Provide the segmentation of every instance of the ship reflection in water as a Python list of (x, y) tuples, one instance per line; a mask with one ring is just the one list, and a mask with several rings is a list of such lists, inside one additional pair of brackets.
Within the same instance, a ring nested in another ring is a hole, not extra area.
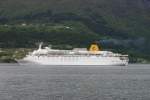
[(0, 64), (0, 100), (150, 100), (150, 88), (149, 90), (150, 84), (150, 65), (128, 65), (128, 67), (123, 67), (117, 66), (111, 67), (99, 67), (91, 66), (84, 68), (86, 67), (76, 67), (72, 66), (68, 67), (63, 66), (44, 66), (38, 65), (40, 66), (30, 65), (16, 65)]
[(114, 53), (110, 51), (102, 51), (96, 43), (93, 43), (89, 49), (88, 51), (86, 48), (75, 48), (72, 50), (64, 50), (52, 49), (48, 47), (44, 47), (46, 48), (42, 49), (42, 44), (39, 45), (39, 49), (34, 51), (25, 57), (23, 60), (24, 61), (32, 62), (44, 65), (128, 65), (129, 59), (128, 60), (128, 55), (123, 55), (118, 53)]

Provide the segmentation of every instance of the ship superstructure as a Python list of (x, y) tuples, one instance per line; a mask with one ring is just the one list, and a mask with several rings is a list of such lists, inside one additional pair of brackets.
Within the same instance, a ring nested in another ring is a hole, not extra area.
[(123, 55), (118, 53), (114, 53), (110, 51), (103, 51), (99, 48), (97, 44), (93, 43), (90, 47), (88, 51), (86, 48), (75, 48), (71, 50), (63, 50), (53, 49), (49, 47), (44, 47), (46, 48), (42, 49), (42, 44), (39, 45), (39, 49), (37, 50), (35, 50), (27, 55), (23, 60), (40, 64), (45, 65), (128, 65), (129, 59), (128, 60), (128, 55)]

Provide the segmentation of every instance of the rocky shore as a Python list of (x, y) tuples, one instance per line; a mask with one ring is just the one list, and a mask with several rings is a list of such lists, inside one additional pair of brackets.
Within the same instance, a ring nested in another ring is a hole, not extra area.
[(0, 63), (17, 63), (17, 59), (23, 59), (21, 58), (25, 57), (25, 55), (29, 52), (33, 50), (34, 49), (28, 49), (22, 48), (18, 49), (14, 48), (16, 49), (0, 49)]

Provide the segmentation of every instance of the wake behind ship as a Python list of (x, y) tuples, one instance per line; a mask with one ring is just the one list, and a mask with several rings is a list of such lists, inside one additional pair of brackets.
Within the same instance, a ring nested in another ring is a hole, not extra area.
[(85, 48), (75, 48), (71, 50), (63, 50), (53, 49), (49, 47), (44, 47), (46, 48), (42, 49), (42, 44), (39, 45), (39, 49), (32, 52), (27, 55), (23, 60), (29, 62), (31, 62), (44, 65), (128, 65), (129, 59), (128, 60), (128, 55), (123, 55), (118, 53), (114, 53), (110, 51), (104, 51), (100, 50), (100, 49), (96, 43), (95, 43), (90, 46), (89, 50), (88, 50)]

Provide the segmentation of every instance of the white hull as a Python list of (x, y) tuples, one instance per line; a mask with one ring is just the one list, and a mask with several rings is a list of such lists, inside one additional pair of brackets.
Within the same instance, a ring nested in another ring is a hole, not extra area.
[(117, 65), (121, 66), (128, 65), (128, 61), (126, 60), (120, 60), (120, 58), (118, 57), (110, 57), (94, 56), (48, 56), (50, 57), (46, 56), (28, 56), (26, 57), (22, 60), (29, 62), (31, 62), (43, 65)]

